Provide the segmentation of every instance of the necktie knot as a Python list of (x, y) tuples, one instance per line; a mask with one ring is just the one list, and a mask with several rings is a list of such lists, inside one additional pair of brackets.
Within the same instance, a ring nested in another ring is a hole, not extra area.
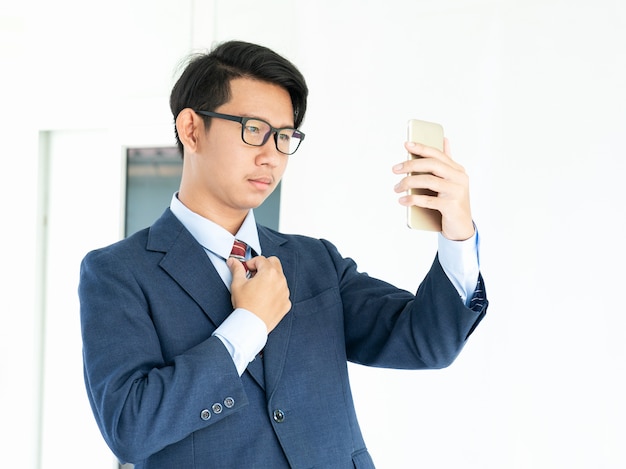
[(236, 239), (234, 242), (231, 252), (230, 257), (234, 258), (242, 262), (246, 272), (246, 275), (249, 279), (250, 275), (250, 271), (246, 263), (247, 244), (241, 241)]

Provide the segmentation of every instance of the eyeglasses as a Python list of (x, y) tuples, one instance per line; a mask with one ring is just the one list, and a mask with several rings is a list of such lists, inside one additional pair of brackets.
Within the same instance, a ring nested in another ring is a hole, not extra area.
[(283, 154), (291, 155), (295, 153), (306, 134), (294, 128), (274, 128), (267, 122), (258, 118), (236, 116), (214, 112), (193, 110), (198, 114), (209, 117), (213, 117), (238, 122), (242, 125), (242, 140), (247, 144), (254, 146), (260, 146), (264, 145), (272, 134), (274, 134), (276, 149)]

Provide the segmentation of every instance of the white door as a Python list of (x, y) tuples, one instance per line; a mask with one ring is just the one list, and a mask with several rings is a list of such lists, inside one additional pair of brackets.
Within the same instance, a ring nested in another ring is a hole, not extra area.
[(43, 356), (41, 422), (41, 469), (73, 468), (109, 469), (118, 467), (117, 462), (101, 437), (88, 402), (83, 379), (79, 311), (77, 292), (80, 262), (88, 251), (114, 242), (123, 237), (123, 224), (125, 192), (126, 149), (131, 146), (163, 146), (172, 144), (172, 129), (168, 126), (164, 128), (117, 130), (63, 130), (42, 133), (42, 156), (47, 168), (47, 183), (41, 187), (46, 207), (45, 226), (41, 227), (44, 234), (45, 274), (43, 284)]

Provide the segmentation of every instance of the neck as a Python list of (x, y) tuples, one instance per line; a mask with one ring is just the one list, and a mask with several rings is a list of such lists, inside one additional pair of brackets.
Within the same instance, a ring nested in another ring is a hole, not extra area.
[(178, 198), (187, 208), (201, 216), (219, 225), (234, 235), (238, 232), (248, 213), (248, 210), (226, 209), (217, 209), (211, 204), (189, 195), (181, 188), (178, 194)]

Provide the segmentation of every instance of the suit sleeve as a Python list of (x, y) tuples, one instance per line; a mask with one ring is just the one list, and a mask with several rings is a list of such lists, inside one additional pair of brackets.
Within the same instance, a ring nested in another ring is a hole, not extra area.
[(324, 241), (336, 268), (344, 312), (344, 322), (347, 354), (350, 361), (371, 366), (404, 369), (434, 369), (449, 366), (459, 354), (471, 334), (485, 315), (488, 304), (481, 275), (475, 292), (468, 306), (465, 305), (436, 258), (415, 295), (357, 271), (356, 264), (350, 259), (342, 258), (332, 244)]
[[(118, 258), (114, 253), (104, 250), (91, 253), (82, 262), (79, 290), (85, 382), (91, 406), (101, 431), (109, 446), (121, 461), (137, 462), (202, 428), (216, 423), (239, 410), (248, 403), (240, 378), (230, 356), (218, 338), (210, 337), (174, 358), (166, 361), (150, 314), (150, 308), (142, 285), (136, 278), (128, 260)], [(211, 412), (212, 403), (229, 403), (219, 415)]]

